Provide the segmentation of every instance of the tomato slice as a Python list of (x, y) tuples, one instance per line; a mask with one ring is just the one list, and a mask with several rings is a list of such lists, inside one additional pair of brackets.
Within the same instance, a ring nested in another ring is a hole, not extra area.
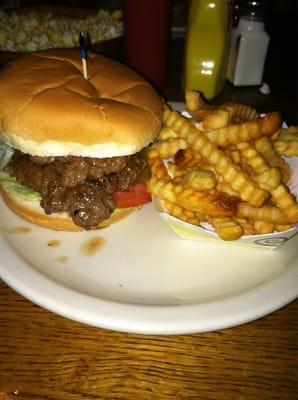
[(126, 208), (138, 206), (152, 201), (151, 195), (147, 190), (146, 185), (143, 183), (136, 183), (132, 188), (130, 191), (116, 192), (113, 193), (113, 198), (115, 202), (116, 208)]

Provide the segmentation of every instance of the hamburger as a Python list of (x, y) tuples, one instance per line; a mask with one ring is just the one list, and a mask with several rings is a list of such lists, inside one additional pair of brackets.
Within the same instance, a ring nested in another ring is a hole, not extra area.
[(84, 79), (79, 51), (55, 49), (28, 54), (6, 65), (0, 72), (0, 186), (2, 197), (10, 209), (23, 218), (37, 225), (56, 230), (86, 230), (104, 227), (130, 213), (133, 208), (150, 200), (150, 195), (146, 192), (145, 185), (138, 182), (146, 166), (144, 150), (155, 138), (160, 130), (164, 103), (151, 85), (131, 69), (101, 55), (90, 54), (88, 60), (88, 80)]

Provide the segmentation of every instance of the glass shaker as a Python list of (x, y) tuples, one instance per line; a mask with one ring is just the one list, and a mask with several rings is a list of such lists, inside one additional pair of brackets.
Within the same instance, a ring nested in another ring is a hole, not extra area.
[(239, 13), (239, 21), (237, 27), (232, 31), (230, 43), (227, 71), (227, 78), (234, 86), (257, 85), (262, 84), (264, 66), (270, 38), (266, 31), (264, 26), (265, 6), (265, 1), (247, 1), (240, 4)]

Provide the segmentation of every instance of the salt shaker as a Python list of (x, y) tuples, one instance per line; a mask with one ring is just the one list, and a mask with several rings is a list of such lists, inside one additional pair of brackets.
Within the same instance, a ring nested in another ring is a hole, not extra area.
[(264, 1), (247, 1), (240, 8), (240, 13), (238, 25), (232, 32), (230, 42), (227, 70), (227, 79), (235, 86), (256, 85), (260, 85), (262, 82), (264, 66), (270, 39), (264, 27)]

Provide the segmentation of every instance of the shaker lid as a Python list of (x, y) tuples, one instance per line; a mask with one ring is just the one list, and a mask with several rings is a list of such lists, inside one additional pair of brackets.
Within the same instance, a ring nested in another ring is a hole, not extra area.
[(267, 2), (263, 0), (240, 0), (239, 2), (239, 6), (238, 10), (239, 14), (239, 17), (246, 19), (257, 21), (262, 21), (267, 13), (266, 11), (267, 9)]

